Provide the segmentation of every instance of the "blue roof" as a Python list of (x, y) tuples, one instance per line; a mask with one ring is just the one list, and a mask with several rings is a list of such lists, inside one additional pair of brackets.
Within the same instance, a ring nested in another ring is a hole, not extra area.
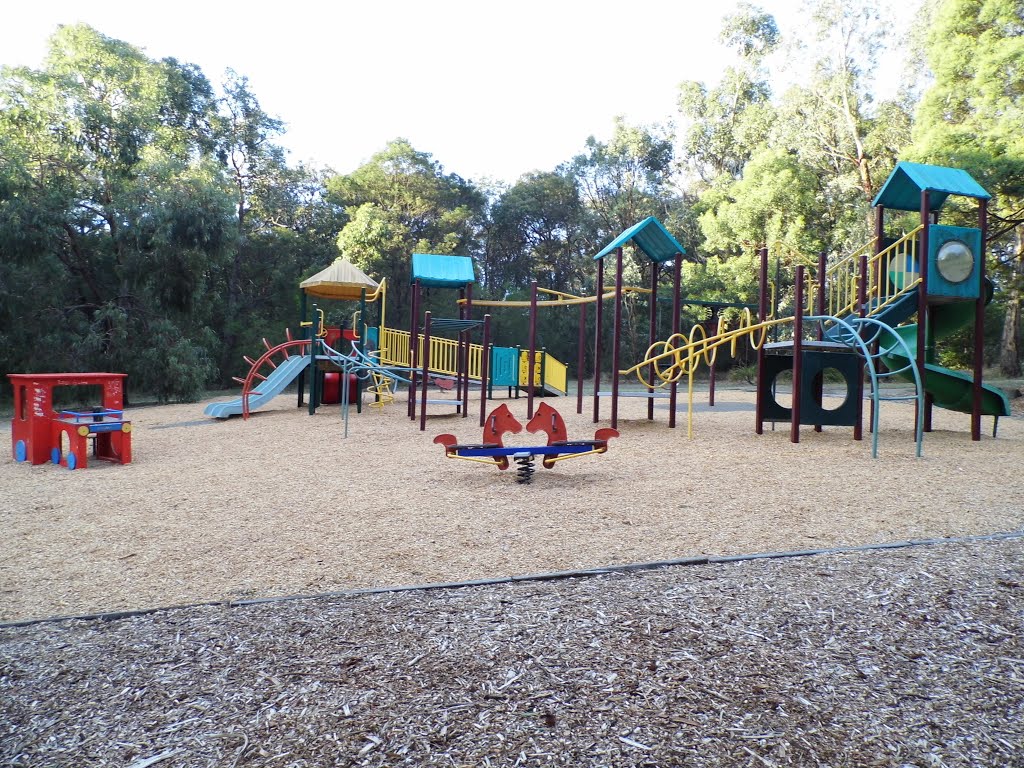
[(989, 200), (991, 195), (965, 170), (908, 162), (899, 162), (871, 205), (900, 210), (913, 211), (921, 210), (921, 190), (928, 190), (930, 210), (938, 210), (950, 194)]
[(651, 260), (657, 262), (664, 262), (674, 259), (677, 254), (684, 254), (685, 250), (655, 217), (649, 217), (626, 230), (594, 257), (595, 260), (600, 259), (631, 240)]
[(413, 253), (412, 258), (412, 282), (419, 280), (421, 285), (454, 288), (461, 288), (469, 284), (475, 283), (475, 274), (471, 257), (461, 256), (426, 254)]

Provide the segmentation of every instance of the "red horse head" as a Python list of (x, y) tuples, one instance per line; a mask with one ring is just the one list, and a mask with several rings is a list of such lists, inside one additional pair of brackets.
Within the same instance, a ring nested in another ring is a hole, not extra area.
[(518, 434), (523, 430), (522, 424), (515, 418), (505, 403), (496, 408), (488, 415), (484, 426), (482, 442), (486, 444), (493, 444), (503, 448), (502, 436), (507, 433)]
[(556, 442), (563, 442), (567, 440), (567, 434), (565, 422), (557, 410), (542, 401), (539, 405), (537, 412), (526, 426), (527, 431), (531, 433), (545, 432), (548, 436), (547, 445), (551, 445)]

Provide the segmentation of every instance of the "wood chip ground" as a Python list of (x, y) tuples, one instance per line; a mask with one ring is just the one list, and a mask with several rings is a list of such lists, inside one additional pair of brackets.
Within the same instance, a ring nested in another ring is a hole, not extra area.
[[(1024, 765), (1024, 672), (1021, 538), (898, 550), (690, 567), (568, 581), (173, 610), (113, 622), (71, 621), (0, 629), (0, 763), (17, 766), (596, 765)], [(914, 457), (911, 409), (903, 402), (882, 405), (879, 459), (846, 428), (804, 429), (802, 443), (791, 444), (787, 426), (755, 436), (751, 393), (719, 391), (717, 407), (697, 412), (694, 438), (667, 428), (664, 408), (648, 423), (644, 401), (620, 402), (620, 432), (608, 453), (539, 469), (531, 485), (516, 484), (513, 472), (445, 459), (433, 436), (450, 431), (462, 442), (480, 441), (474, 404), (471, 418), (434, 414), (421, 434), (401, 404), (351, 415), (347, 439), (337, 406), (311, 417), (284, 399), (247, 422), (205, 420), (198, 405), (132, 410), (134, 463), (73, 471), (0, 462), (0, 619), (7, 621), (178, 604), (526, 574), (704, 555), (805, 549), (1024, 530), (1024, 419), (1002, 419), (998, 439), (970, 442), (968, 417), (938, 410), (921, 459)], [(566, 399), (557, 401), (572, 439), (591, 436), (598, 425)], [(508, 442), (525, 446), (538, 440), (524, 433)], [(526, 401), (509, 402), (524, 423)]]
[(593, 578), (282, 602), (231, 608), (214, 606), (172, 610), (111, 622), (79, 620), (0, 630), (0, 763), (12, 766), (115, 766), (175, 768), (265, 766), (1021, 766), (1024, 761), (1024, 551), (1020, 539), (685, 567)]

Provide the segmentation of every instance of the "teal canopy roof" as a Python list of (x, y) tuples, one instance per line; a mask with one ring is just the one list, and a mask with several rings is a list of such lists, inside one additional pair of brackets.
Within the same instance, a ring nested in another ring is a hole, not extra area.
[(958, 195), (988, 200), (992, 196), (967, 172), (961, 169), (906, 162), (899, 162), (874, 200), (872, 205), (893, 209), (911, 211), (921, 210), (921, 190), (928, 190), (930, 210), (938, 210), (949, 195)]
[(412, 256), (412, 282), (419, 280), (421, 285), (438, 287), (461, 288), (476, 282), (471, 257), (461, 256), (426, 254), (414, 254)]
[(678, 254), (685, 254), (684, 249), (655, 217), (649, 217), (626, 230), (594, 257), (595, 260), (600, 259), (632, 240), (634, 244), (651, 260), (657, 262), (663, 262), (671, 260)]

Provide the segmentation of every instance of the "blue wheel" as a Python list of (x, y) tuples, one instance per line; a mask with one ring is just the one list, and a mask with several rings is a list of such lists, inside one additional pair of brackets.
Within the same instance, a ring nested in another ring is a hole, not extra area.
[(73, 452), (69, 452), (67, 456), (66, 463), (69, 470), (73, 470), (76, 468), (77, 462), (76, 456)]
[(22, 440), (18, 440), (15, 445), (15, 459), (19, 462), (24, 462), (27, 458), (27, 448), (25, 442)]
[(61, 460), (61, 453), (59, 448), (55, 447), (51, 449), (51, 463), (59, 465)]

